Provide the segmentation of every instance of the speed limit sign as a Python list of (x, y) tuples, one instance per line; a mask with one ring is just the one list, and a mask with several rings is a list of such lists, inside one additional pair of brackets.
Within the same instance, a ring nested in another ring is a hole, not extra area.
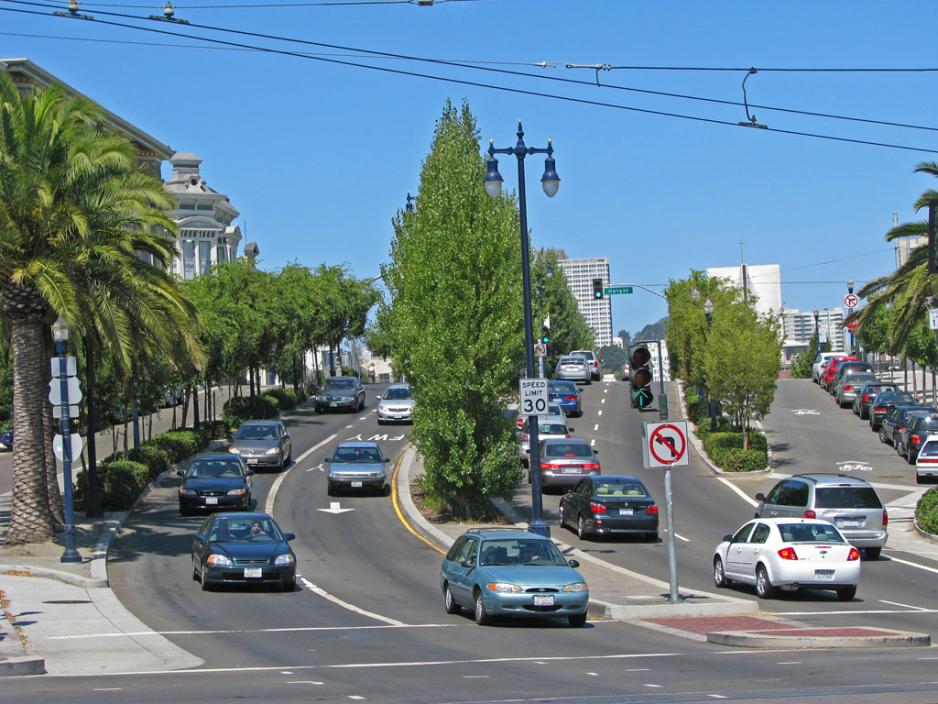
[(522, 378), (520, 381), (520, 411), (522, 415), (542, 415), (546, 414), (548, 406), (548, 387), (546, 379), (534, 378)]

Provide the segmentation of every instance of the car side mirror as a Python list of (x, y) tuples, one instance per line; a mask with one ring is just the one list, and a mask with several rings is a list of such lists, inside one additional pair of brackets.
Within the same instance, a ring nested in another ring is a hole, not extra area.
[(460, 563), (462, 567), (467, 568), (472, 568), (474, 565), (472, 561), (470, 560), (465, 560)]
[(294, 540), (297, 536), (293, 533), (289, 532), (283, 534), (283, 537), (285, 541), (290, 541)]
[(568, 562), (569, 566), (573, 568), (578, 568), (580, 565), (579, 561), (575, 559), (569, 559)]
[(764, 503), (765, 501), (765, 496), (763, 493), (759, 492), (760, 493), (756, 493), (754, 498), (758, 501)]
[(724, 535), (722, 540), (725, 542), (732, 542), (733, 540), (733, 535), (731, 534), (728, 534)]
[(245, 472), (245, 476), (248, 477), (252, 476), (255, 474), (254, 470), (250, 469), (247, 469)]
[(568, 426), (567, 430), (571, 433), (575, 432), (575, 428), (571, 427)]
[(184, 477), (186, 473), (185, 470), (179, 469), (177, 469), (176, 472), (177, 476)]
[(528, 448), (529, 449), (525, 449), (525, 454), (530, 454), (530, 449)]
[(594, 455), (598, 455), (599, 453), (599, 451), (594, 449), (592, 451)]
[(384, 459), (383, 457), (383, 461), (384, 463), (388, 463), (390, 462), (390, 458), (385, 457)]
[(285, 433), (283, 437), (285, 438), (283, 439), (290, 439), (290, 437), (291, 437), (289, 433)]
[(376, 395), (376, 400), (381, 400), (382, 396), (380, 395)]
[(322, 461), (326, 462), (330, 462), (330, 464), (333, 460), (333, 458), (331, 457), (327, 457)]

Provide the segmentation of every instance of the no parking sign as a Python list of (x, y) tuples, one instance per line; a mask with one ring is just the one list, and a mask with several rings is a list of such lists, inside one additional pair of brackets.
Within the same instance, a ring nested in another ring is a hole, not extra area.
[(643, 442), (643, 464), (646, 469), (657, 468), (665, 468), (688, 465), (687, 448), (687, 424), (685, 420), (653, 423), (644, 423)]

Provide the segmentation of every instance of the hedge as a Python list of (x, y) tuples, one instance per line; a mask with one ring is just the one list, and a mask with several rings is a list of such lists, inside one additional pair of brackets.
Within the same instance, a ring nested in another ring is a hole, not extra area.
[(764, 434), (758, 431), (749, 430), (749, 449), (743, 449), (743, 436), (741, 432), (721, 432), (705, 433), (700, 436), (707, 454), (714, 463), (724, 471), (733, 472), (746, 472), (764, 469), (768, 465), (767, 446), (767, 440)]
[(259, 396), (237, 397), (228, 400), (223, 407), (223, 419), (229, 428), (235, 428), (245, 421), (255, 419), (268, 419), (277, 417), (279, 412), (279, 403), (275, 397), (265, 393)]
[(164, 432), (148, 441), (143, 445), (154, 446), (163, 450), (168, 454), (170, 461), (174, 464), (198, 452), (203, 446), (200, 442), (200, 438), (197, 432), (186, 430)]
[(120, 451), (105, 459), (101, 464), (107, 464), (118, 461), (128, 460), (143, 464), (148, 468), (149, 479), (154, 479), (165, 471), (171, 468), (172, 464), (169, 453), (153, 444), (141, 444), (141, 446), (130, 450), (126, 453)]
[(296, 407), (300, 400), (296, 392), (291, 389), (285, 389), (278, 387), (266, 390), (263, 395), (271, 396), (277, 400), (279, 410), (283, 411), (290, 410)]
[(916, 510), (915, 517), (919, 528), (924, 531), (931, 534), (938, 535), (938, 487), (929, 490), (922, 496), (917, 505)]
[[(150, 481), (149, 470), (147, 465), (129, 460), (113, 460), (97, 466), (97, 473), (102, 509), (106, 511), (122, 511), (129, 510)], [(82, 470), (77, 477), (74, 500), (77, 507), (83, 510), (87, 509), (88, 491), (88, 478), (86, 470)]]

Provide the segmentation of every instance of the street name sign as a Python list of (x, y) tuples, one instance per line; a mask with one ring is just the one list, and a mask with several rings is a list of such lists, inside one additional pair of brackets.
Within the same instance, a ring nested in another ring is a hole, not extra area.
[(844, 296), (843, 301), (844, 307), (851, 309), (856, 308), (859, 304), (859, 297), (853, 293), (849, 293)]
[(546, 414), (548, 406), (548, 384), (546, 379), (536, 378), (524, 378), (520, 380), (520, 411), (522, 415), (542, 415)]
[(685, 420), (674, 420), (676, 421), (654, 422), (644, 423), (643, 442), (643, 461), (645, 469), (660, 468), (667, 468), (688, 465), (687, 446), (687, 424)]
[(625, 294), (633, 294), (633, 286), (609, 286), (604, 288), (604, 295)]
[[(77, 434), (70, 434), (71, 453), (71, 457), (73, 461), (80, 456), (84, 446), (83, 440), (81, 436)], [(53, 453), (57, 459), (64, 462), (64, 449), (63, 436), (60, 434), (55, 434), (53, 441)]]
[[(77, 377), (67, 377), (68, 400), (70, 404), (76, 404), (81, 401), (82, 397), (79, 381)], [(49, 396), (50, 403), (54, 406), (62, 405), (61, 383), (61, 379), (53, 379), (49, 384), (50, 391)]]

